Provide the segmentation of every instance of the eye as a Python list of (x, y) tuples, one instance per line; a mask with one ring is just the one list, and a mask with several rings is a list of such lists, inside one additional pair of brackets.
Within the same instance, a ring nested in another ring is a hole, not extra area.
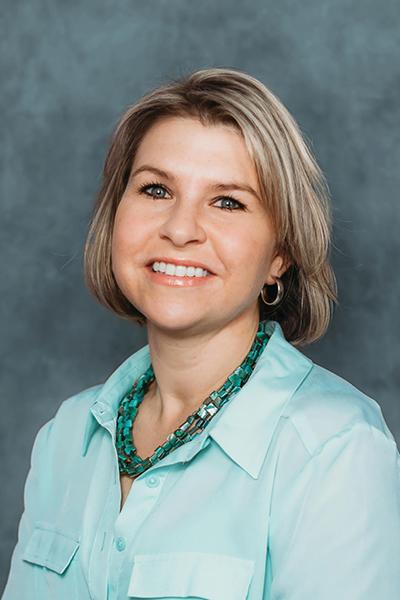
[(218, 199), (217, 201), (222, 201), (222, 202), (226, 201), (236, 203), (237, 207), (238, 208), (232, 208), (228, 206), (221, 206), (220, 208), (223, 210), (227, 210), (231, 211), (238, 210), (246, 210), (246, 209), (245, 205), (231, 196), (227, 195)]
[[(167, 192), (166, 188), (162, 185), (156, 182), (151, 183), (142, 185), (139, 189), (139, 193), (144, 193), (153, 197), (154, 198), (165, 198), (160, 194)], [(230, 206), (220, 206), (221, 210), (227, 210), (232, 212), (236, 210), (241, 210), (246, 211), (247, 209), (245, 205), (241, 202), (237, 200), (233, 197), (228, 195), (218, 198), (217, 202), (221, 201), (224, 202), (228, 201), (228, 202), (237, 204), (235, 209)], [(151, 191), (151, 189), (161, 191), (161, 193), (155, 193)]]
[(163, 186), (157, 183), (152, 183), (143, 185), (139, 188), (139, 193), (145, 193), (155, 198), (163, 198), (163, 196), (162, 196), (158, 193), (155, 194), (150, 191), (150, 193), (146, 192), (149, 188), (153, 188), (164, 191), (164, 192), (168, 191)]

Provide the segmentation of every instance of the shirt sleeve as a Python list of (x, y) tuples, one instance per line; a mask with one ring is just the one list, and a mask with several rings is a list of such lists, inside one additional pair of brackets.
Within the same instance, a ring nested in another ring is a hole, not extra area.
[(24, 487), (24, 509), (18, 525), (18, 538), (11, 557), (10, 568), (6, 585), (1, 600), (27, 600), (33, 597), (32, 592), (35, 588), (35, 583), (31, 579), (35, 571), (24, 562), (21, 557), (32, 531), (37, 511), (45, 499), (46, 479), (47, 474), (46, 463), (46, 456), (49, 450), (49, 436), (53, 423), (54, 417), (41, 427), (35, 437), (31, 453), (30, 466)]
[(378, 429), (364, 422), (354, 425), (329, 439), (309, 459), (286, 490), (285, 498), (280, 498), (275, 513), (270, 515), (274, 523), (274, 534), (270, 548), (272, 577), (270, 595), (271, 600), (362, 600), (400, 600), (400, 458), (396, 442)]

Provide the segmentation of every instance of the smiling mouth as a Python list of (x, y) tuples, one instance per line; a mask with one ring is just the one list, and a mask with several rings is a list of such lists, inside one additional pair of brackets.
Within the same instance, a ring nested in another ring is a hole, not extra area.
[(165, 285), (175, 286), (182, 287), (196, 287), (208, 282), (216, 277), (213, 273), (207, 273), (207, 275), (199, 276), (182, 275), (168, 274), (164, 272), (158, 271), (154, 271), (151, 265), (147, 265), (146, 267), (152, 280), (158, 283)]
[(209, 273), (216, 275), (207, 265), (193, 258), (185, 257), (185, 259), (176, 257), (177, 258), (161, 256), (163, 257), (154, 257), (149, 260), (146, 264), (146, 266), (151, 266), (157, 263), (158, 264), (164, 263), (166, 265), (172, 265), (175, 267), (184, 267), (188, 268), (192, 267), (196, 268), (200, 268), (207, 271)]
[(204, 272), (208, 275), (216, 274), (211, 269), (200, 263), (191, 263), (167, 261), (163, 259), (157, 260), (153, 259), (145, 265), (151, 268), (156, 272), (159, 272), (175, 276), (187, 277), (198, 276), (198, 277), (205, 276)]
[(198, 276), (194, 275), (189, 275), (186, 273), (183, 275), (174, 274), (168, 273), (165, 271), (154, 270), (152, 266), (152, 264), (148, 265), (146, 265), (149, 270), (153, 273), (163, 275), (170, 277), (174, 277), (184, 279), (200, 279), (214, 275), (215, 274), (210, 271), (206, 271), (208, 270), (204, 269), (207, 273), (206, 275), (202, 275)]

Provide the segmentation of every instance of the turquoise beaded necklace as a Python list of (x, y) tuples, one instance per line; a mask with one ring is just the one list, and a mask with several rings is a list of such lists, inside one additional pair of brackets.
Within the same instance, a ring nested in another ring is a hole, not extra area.
[(120, 473), (134, 477), (143, 472), (176, 448), (198, 435), (212, 418), (222, 407), (248, 380), (258, 359), (271, 335), (266, 331), (267, 321), (260, 321), (253, 343), (247, 355), (240, 365), (235, 369), (218, 390), (212, 392), (203, 402), (200, 407), (193, 413), (172, 433), (168, 436), (165, 443), (157, 447), (152, 455), (144, 459), (139, 457), (132, 438), (132, 425), (137, 414), (139, 406), (147, 390), (155, 377), (151, 363), (144, 373), (136, 379), (131, 389), (124, 397), (119, 405), (117, 421), (116, 442)]

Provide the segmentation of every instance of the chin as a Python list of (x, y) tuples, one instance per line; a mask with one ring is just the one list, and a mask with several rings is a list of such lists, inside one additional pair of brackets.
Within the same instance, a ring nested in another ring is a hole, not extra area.
[(176, 314), (176, 313), (168, 315), (165, 311), (160, 311), (155, 316), (153, 309), (150, 314), (143, 313), (147, 318), (147, 327), (153, 327), (171, 332), (174, 331), (182, 331), (190, 329), (197, 326), (201, 326), (201, 329), (204, 330), (204, 324), (199, 317), (199, 315), (191, 316), (186, 313), (185, 315)]

